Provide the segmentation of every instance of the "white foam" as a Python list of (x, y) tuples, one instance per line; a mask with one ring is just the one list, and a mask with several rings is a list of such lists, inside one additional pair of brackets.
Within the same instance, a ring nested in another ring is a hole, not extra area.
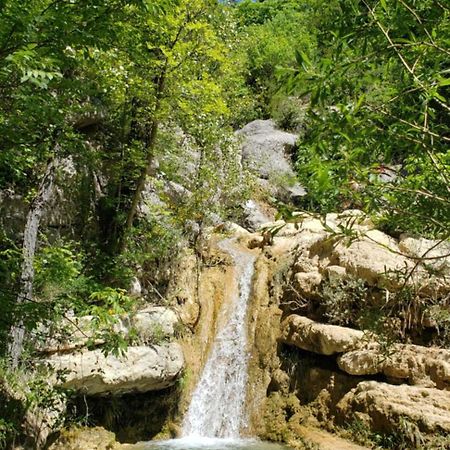
[(251, 291), (251, 284), (254, 271), (254, 255), (240, 250), (234, 245), (232, 240), (224, 240), (218, 245), (232, 256), (235, 266), (239, 288), (231, 292), (232, 297), (228, 308), (220, 313), (228, 317), (227, 323), (218, 331), (213, 347), (193, 396), (183, 423), (182, 433), (183, 437), (239, 438), (241, 431), (247, 424), (247, 415), (245, 409), (245, 401), (248, 376), (248, 363), (249, 353), (247, 347), (246, 318), (248, 301)]

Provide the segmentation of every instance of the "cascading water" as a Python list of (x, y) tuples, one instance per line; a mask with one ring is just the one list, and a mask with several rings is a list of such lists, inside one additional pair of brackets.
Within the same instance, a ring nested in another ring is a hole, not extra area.
[(222, 323), (213, 344), (212, 349), (194, 393), (183, 423), (181, 438), (164, 441), (144, 443), (144, 446), (138, 446), (135, 450), (285, 450), (285, 447), (252, 439), (240, 439), (240, 432), (247, 426), (247, 418), (245, 406), (248, 375), (248, 364), (249, 352), (247, 346), (246, 317), (256, 256), (241, 250), (233, 242), (233, 238), (221, 242), (218, 246), (232, 256), (238, 280), (237, 286), (233, 286), (230, 299), (221, 312)]
[(234, 245), (232, 240), (226, 240), (219, 243), (220, 248), (230, 254), (233, 259), (239, 279), (238, 288), (233, 295), (228, 307), (222, 313), (228, 318), (225, 324), (218, 332), (210, 356), (206, 363), (199, 382), (193, 394), (192, 400), (183, 424), (183, 436), (231, 438), (236, 438), (240, 436), (240, 432), (247, 424), (245, 406), (246, 388), (248, 375), (247, 370), (249, 354), (247, 347), (246, 318), (248, 300), (250, 296), (255, 257), (249, 253), (241, 251)]

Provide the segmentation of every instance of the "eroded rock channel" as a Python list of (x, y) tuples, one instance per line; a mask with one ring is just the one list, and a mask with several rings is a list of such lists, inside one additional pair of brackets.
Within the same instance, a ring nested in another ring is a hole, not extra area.
[[(296, 224), (270, 223), (263, 226), (263, 233), (251, 233), (233, 224), (228, 230), (242, 250), (253, 254), (255, 259), (248, 310), (245, 320), (247, 329), (248, 377), (245, 406), (249, 419), (245, 434), (303, 449), (312, 442), (325, 449), (336, 437), (322, 433), (331, 431), (369, 445), (374, 436), (410, 443), (412, 449), (427, 442), (433, 448), (447, 448), (450, 429), (450, 351), (442, 346), (445, 338), (435, 319), (426, 316), (426, 310), (414, 321), (409, 310), (399, 312), (397, 317), (381, 314), (385, 328), (379, 329), (377, 320), (369, 321), (360, 307), (364, 303), (366, 311), (383, 313), (388, 301), (406, 289), (414, 293), (416, 302), (426, 302), (430, 291), (448, 294), (450, 286), (443, 275), (416, 264), (414, 249), (432, 246), (432, 242), (407, 237), (397, 241), (374, 229), (368, 218), (358, 211), (347, 211), (341, 215), (328, 215), (325, 222), (310, 215), (299, 216)], [(159, 312), (167, 316), (166, 330), (169, 336), (177, 322), (183, 326), (184, 333), (170, 338), (173, 342), (155, 346), (130, 347), (127, 358), (109, 357), (102, 360), (100, 374), (89, 367), (90, 361), (99, 358), (95, 350), (72, 354), (69, 348), (48, 358), (71, 372), (65, 383), (88, 397), (97, 424), (114, 431), (123, 443), (178, 436), (193, 392), (212, 347), (220, 320), (219, 310), (227, 300), (228, 292), (236, 282), (234, 262), (217, 244), (224, 236), (211, 229), (202, 249), (205, 263), (198, 274), (193, 269), (195, 258), (188, 253), (181, 261), (177, 277), (173, 281), (173, 292), (177, 292), (176, 304)], [(416, 268), (403, 287), (393, 272), (405, 266)], [(354, 235), (351, 240), (339, 233), (340, 226), (350, 219)], [(266, 231), (282, 226), (268, 245), (262, 245)], [(404, 342), (389, 342), (389, 332), (401, 336)], [(113, 416), (111, 395), (116, 399), (117, 417)], [(353, 448), (351, 443), (342, 440), (339, 448)], [(155, 311), (139, 313), (150, 319)], [(397, 320), (394, 328), (387, 327), (392, 319)]]

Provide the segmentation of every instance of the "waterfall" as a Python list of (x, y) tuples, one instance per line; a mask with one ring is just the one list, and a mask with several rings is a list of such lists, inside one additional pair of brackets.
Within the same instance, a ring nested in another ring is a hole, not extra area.
[(223, 307), (221, 314), (226, 317), (226, 321), (217, 334), (212, 349), (192, 398), (188, 411), (183, 424), (183, 436), (230, 438), (236, 438), (240, 436), (240, 432), (247, 424), (245, 406), (249, 353), (247, 347), (246, 316), (248, 301), (251, 291), (251, 283), (254, 270), (255, 255), (241, 251), (233, 244), (233, 240), (229, 239), (221, 242), (219, 247), (231, 255), (239, 281), (238, 288), (231, 293), (231, 302)]

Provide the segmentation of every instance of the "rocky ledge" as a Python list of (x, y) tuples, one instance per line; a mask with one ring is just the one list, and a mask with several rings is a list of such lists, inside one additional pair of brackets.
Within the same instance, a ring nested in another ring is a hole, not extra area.
[(81, 394), (92, 395), (120, 395), (133, 392), (145, 392), (163, 389), (173, 385), (184, 366), (184, 360), (181, 346), (177, 343), (169, 343), (162, 345), (129, 347), (122, 357), (110, 354), (105, 356), (100, 348), (92, 351), (86, 350), (77, 353), (54, 355), (46, 360), (57, 372), (62, 374), (58, 383), (63, 387), (75, 390)]
[(178, 322), (178, 316), (171, 309), (157, 306), (143, 309), (130, 316), (117, 317), (112, 331), (125, 337), (132, 332), (136, 337), (137, 345), (131, 346), (121, 355), (108, 353), (103, 349), (104, 339), (96, 334), (92, 316), (86, 316), (72, 319), (58, 328), (64, 332), (47, 338), (40, 347), (44, 363), (55, 369), (54, 383), (86, 395), (121, 395), (134, 392), (146, 392), (164, 389), (173, 385), (184, 367), (184, 356), (180, 344), (173, 341)]
[[(403, 439), (411, 449), (426, 445), (432, 448), (447, 448), (450, 429), (450, 362), (449, 337), (447, 332), (450, 292), (450, 243), (404, 235), (395, 238), (377, 230), (371, 219), (359, 210), (349, 210), (339, 214), (318, 215), (294, 212), (288, 220), (268, 223), (261, 226), (260, 231), (240, 238), (250, 247), (263, 249), (257, 265), (260, 274), (257, 291), (262, 300), (258, 308), (273, 308), (277, 304), (279, 317), (278, 352), (274, 359), (260, 357), (260, 367), (272, 374), (268, 385), (269, 401), (276, 394), (285, 399), (283, 415), (292, 431), (298, 414), (292, 415), (289, 411), (302, 411), (291, 404), (294, 397), (320, 425), (328, 429), (337, 427), (365, 429), (366, 436), (388, 435), (387, 439)], [(263, 311), (258, 311), (258, 317), (268, 317)], [(255, 327), (265, 328), (263, 322)]]

